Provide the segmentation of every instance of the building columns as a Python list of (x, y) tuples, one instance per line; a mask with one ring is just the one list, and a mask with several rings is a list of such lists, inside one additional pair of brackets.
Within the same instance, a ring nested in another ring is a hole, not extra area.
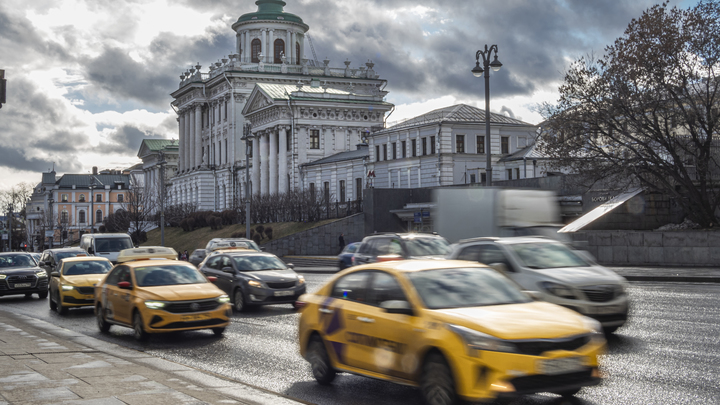
[(269, 144), (268, 133), (261, 135), (260, 142), (260, 155), (262, 159), (260, 163), (261, 166), (260, 171), (260, 185), (261, 195), (267, 195), (270, 189), (269, 184)]
[(278, 194), (278, 147), (277, 130), (273, 129), (268, 133), (269, 139), (269, 194)]
[(288, 128), (284, 127), (281, 127), (279, 133), (278, 174), (278, 193), (286, 193), (288, 190), (288, 183), (287, 174), (288, 170), (287, 163), (287, 138)]
[(269, 50), (268, 53), (268, 62), (266, 63), (274, 63), (274, 29), (270, 29), (268, 35), (269, 36), (268, 45)]
[(202, 162), (202, 139), (201, 135), (202, 129), (202, 117), (201, 104), (197, 103), (195, 107), (194, 122), (194, 140), (195, 146), (193, 163), (193, 167), (199, 167)]
[(261, 190), (260, 189), (260, 140), (261, 134), (256, 132), (254, 139), (252, 143), (252, 179), (251, 190), (254, 195), (259, 195)]
[(184, 164), (184, 158), (183, 153), (186, 146), (185, 142), (185, 118), (184, 113), (181, 112), (178, 118), (179, 128), (179, 145), (178, 166), (178, 170), (182, 171)]

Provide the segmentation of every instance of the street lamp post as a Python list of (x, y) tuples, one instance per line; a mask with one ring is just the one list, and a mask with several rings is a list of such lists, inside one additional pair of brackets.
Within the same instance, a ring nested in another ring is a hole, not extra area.
[(91, 175), (90, 183), (89, 187), (90, 191), (91, 209), (90, 215), (91, 219), (91, 234), (94, 234), (94, 221), (95, 217), (94, 206), (94, 201), (95, 195), (94, 197), (95, 180), (94, 175)]
[(13, 226), (12, 219), (13, 213), (12, 208), (13, 210), (12, 204), (8, 204), (7, 208), (8, 210), (8, 251), (12, 252), (12, 236)]
[[(479, 49), (476, 53), (476, 65), (472, 70), (474, 77), (481, 77), (484, 71), (485, 85), (485, 125), (486, 129), (485, 134), (486, 172), (486, 186), (492, 186), (492, 170), (490, 132), (490, 111), (489, 72), (490, 67), (494, 71), (498, 71), (502, 65), (498, 60), (497, 55), (498, 48), (496, 44), (489, 47), (486, 43), (484, 51)], [(494, 51), (494, 60), (490, 63), (490, 53)], [(481, 55), (483, 60), (483, 67), (481, 67), (479, 62)]]
[(250, 192), (250, 171), (249, 169), (250, 159), (249, 159), (252, 154), (252, 144), (251, 144), (253, 137), (251, 131), (252, 125), (250, 121), (246, 121), (243, 127), (243, 140), (245, 141), (246, 149), (245, 161), (246, 175), (245, 197), (246, 201), (246, 238), (250, 240), (250, 226), (251, 218), (250, 211), (251, 207)]
[(52, 235), (50, 238), (49, 248), (53, 248), (54, 240), (54, 229), (53, 224), (54, 220), (53, 207), (54, 200), (51, 196), (48, 200), (49, 212), (49, 218), (46, 214), (46, 219), (45, 219), (49, 225), (48, 228), (52, 230)]

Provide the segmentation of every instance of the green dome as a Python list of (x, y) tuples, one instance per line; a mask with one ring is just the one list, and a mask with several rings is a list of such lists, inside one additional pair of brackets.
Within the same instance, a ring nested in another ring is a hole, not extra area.
[(308, 28), (301, 18), (293, 14), (284, 12), (283, 7), (287, 4), (281, 0), (259, 0), (254, 3), (259, 6), (256, 12), (244, 14), (233, 25), (233, 29), (241, 23), (261, 20), (282, 21), (287, 21), (301, 24)]

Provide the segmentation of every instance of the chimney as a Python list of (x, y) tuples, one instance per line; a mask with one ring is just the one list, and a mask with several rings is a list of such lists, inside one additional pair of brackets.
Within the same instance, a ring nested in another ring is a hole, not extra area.
[(93, 166), (92, 169), (92, 173), (93, 175), (97, 175), (98, 174), (98, 170), (97, 166)]

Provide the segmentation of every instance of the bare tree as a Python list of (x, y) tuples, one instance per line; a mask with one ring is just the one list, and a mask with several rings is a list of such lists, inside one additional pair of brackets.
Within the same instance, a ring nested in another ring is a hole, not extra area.
[(603, 180), (624, 183), (636, 182), (645, 187), (673, 195), (690, 219), (705, 227), (719, 226), (717, 212), (720, 202), (720, 180), (718, 125), (720, 114), (719, 84), (720, 62), (720, 6), (716, 0), (704, 1), (689, 9), (668, 8), (667, 2), (647, 9), (638, 19), (632, 20), (622, 37), (606, 48), (604, 56), (581, 58), (571, 66), (560, 89), (560, 98), (557, 105), (544, 105), (542, 109), (547, 122), (547, 130), (540, 135), (538, 144), (555, 162), (556, 167), (579, 173), (591, 181)]
[[(121, 205), (124, 212), (121, 219), (118, 215), (114, 217), (129, 225), (129, 232), (136, 242), (150, 229), (154, 226), (153, 219), (156, 213), (158, 205), (158, 199), (157, 190), (150, 186), (144, 184), (131, 176), (130, 186)], [(114, 221), (113, 225), (122, 227), (121, 222)]]

